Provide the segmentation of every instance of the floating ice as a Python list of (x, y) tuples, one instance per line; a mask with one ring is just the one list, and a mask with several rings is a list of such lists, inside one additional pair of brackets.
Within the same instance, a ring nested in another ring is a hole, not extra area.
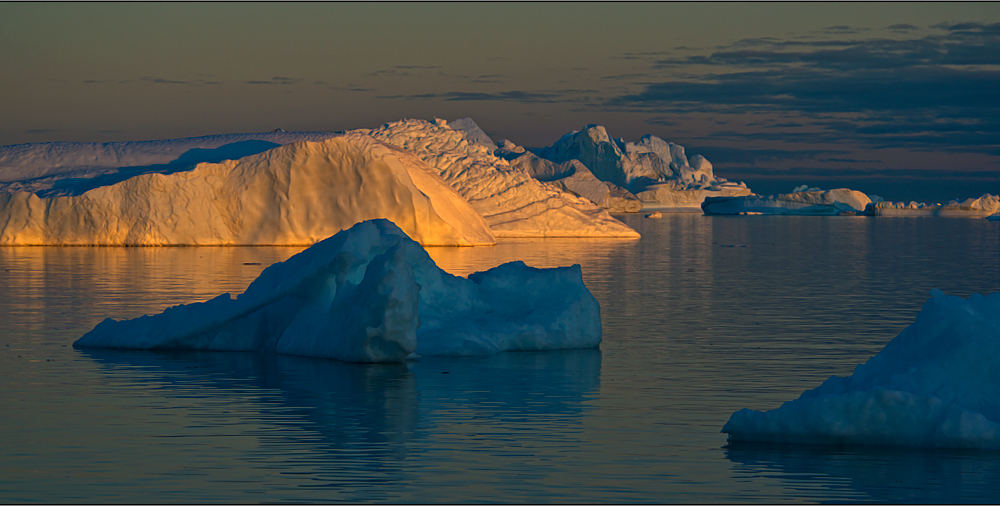
[(469, 141), (464, 131), (453, 130), (445, 120), (437, 119), (434, 123), (413, 119), (384, 124), (381, 128), (364, 132), (382, 141), (410, 151), (439, 172), (442, 178), (462, 195), (484, 218), (497, 237), (605, 237), (638, 238), (638, 233), (589, 200), (577, 196), (536, 180), (524, 170), (511, 166), (506, 159), (496, 156), (493, 150), (481, 144)]
[(561, 137), (555, 144), (539, 151), (540, 157), (559, 163), (576, 159), (583, 163), (597, 178), (628, 190), (647, 206), (653, 207), (698, 209), (702, 201), (709, 196), (734, 196), (751, 194), (744, 184), (729, 182), (714, 175), (712, 164), (701, 155), (697, 155), (688, 160), (683, 146), (671, 143), (652, 135), (645, 135), (636, 143), (611, 138), (603, 126), (589, 125), (582, 131), (575, 131)]
[(209, 301), (172, 307), (157, 315), (122, 321), (106, 319), (73, 344), (79, 347), (251, 351), (330, 358), (358, 362), (401, 362), (414, 352), (422, 356), (447, 355), (486, 355), (503, 351), (593, 348), (601, 342), (600, 305), (583, 283), (580, 266), (546, 269), (531, 268), (520, 262), (512, 262), (462, 278), (448, 274), (436, 266), (424, 249), (388, 220), (365, 221), (320, 242), (281, 263), (270, 266), (236, 299), (225, 293)]
[[(315, 142), (296, 142), (220, 163), (201, 163), (178, 172), (162, 168), (101, 186), (92, 181), (118, 175), (111, 173), (66, 184), (94, 186), (81, 193), (41, 196), (30, 192), (0, 193), (0, 245), (310, 245), (366, 219), (387, 218), (399, 224), (406, 233), (425, 245), (495, 245), (495, 238), (482, 217), (432, 169), (411, 154), (356, 132)], [(106, 165), (120, 163), (123, 156), (138, 164), (158, 158), (171, 143), (150, 142), (129, 146), (138, 152), (112, 157), (103, 144), (72, 153), (74, 157), (103, 148), (96, 160)], [(51, 153), (40, 158), (48, 163), (68, 154)], [(194, 141), (180, 142), (186, 154), (201, 148), (189, 148)], [(35, 145), (24, 147), (33, 153)]]
[(982, 218), (1000, 212), (1000, 197), (986, 193), (978, 198), (970, 198), (963, 201), (953, 200), (946, 204), (931, 204), (912, 202), (879, 202), (868, 205), (864, 214), (878, 216), (937, 216)]
[(792, 193), (769, 196), (754, 195), (734, 197), (709, 197), (700, 205), (706, 215), (766, 214), (773, 215), (823, 215), (860, 214), (872, 200), (867, 195), (859, 191), (844, 188), (823, 191), (810, 188), (797, 187)]
[(643, 206), (639, 199), (629, 192), (611, 183), (602, 181), (595, 177), (588, 168), (576, 159), (558, 163), (542, 158), (504, 139), (502, 146), (495, 151), (496, 155), (509, 160), (512, 167), (523, 169), (536, 179), (554, 185), (562, 190), (587, 199), (601, 207), (612, 212), (640, 212)]
[(830, 377), (823, 384), (774, 410), (764, 412), (745, 409), (735, 412), (722, 429), (732, 441), (857, 444), (881, 444), (932, 447), (1000, 449), (1000, 292), (984, 296), (976, 294), (964, 299), (933, 290), (931, 299), (925, 304), (913, 323), (864, 364), (858, 365), (850, 377)]

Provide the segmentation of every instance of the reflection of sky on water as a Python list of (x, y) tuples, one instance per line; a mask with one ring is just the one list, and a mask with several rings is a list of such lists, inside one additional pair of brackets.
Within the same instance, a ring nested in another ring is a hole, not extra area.
[(544, 353), (509, 353), (486, 358), (424, 359), (405, 367), (357, 365), (321, 360), (233, 353), (174, 354), (76, 349), (67, 346), (105, 317), (133, 317), (228, 292), (239, 293), (265, 268), (302, 248), (0, 248), (0, 363), (0, 384), (5, 410), (0, 422), (0, 498), (6, 501), (95, 502), (242, 502), (321, 501), (454, 502), (650, 502), (919, 501), (936, 499), (997, 502), (989, 481), (996, 473), (988, 456), (918, 453), (727, 448), (721, 426), (736, 409), (772, 409), (834, 374), (847, 375), (911, 322), (933, 287), (957, 295), (1000, 290), (1000, 236), (995, 222), (955, 219), (877, 219), (842, 217), (708, 217), (694, 214), (648, 220), (637, 214), (622, 218), (643, 233), (642, 240), (506, 240), (491, 248), (429, 248), (434, 261), (451, 273), (466, 274), (516, 259), (541, 268), (581, 262), (586, 283), (601, 304), (604, 340), (599, 350)]
[(963, 451), (942, 451), (885, 447), (830, 447), (806, 445), (755, 445), (732, 445), (725, 450), (726, 457), (733, 463), (734, 478), (764, 478), (780, 482), (785, 487), (811, 489), (818, 483), (824, 484), (812, 498), (823, 502), (930, 503), (943, 504), (968, 501), (996, 503), (1000, 498), (996, 485), (1000, 475), (1000, 463), (993, 452)]
[[(316, 489), (314, 493), (351, 501), (389, 500), (408, 489), (407, 457), (414, 451), (425, 466), (440, 466), (443, 473), (434, 479), (455, 485), (468, 481), (460, 470), (450, 469), (457, 453), (467, 453), (480, 460), (518, 451), (519, 439), (542, 437), (554, 447), (570, 449), (581, 444), (577, 427), (600, 383), (600, 350), (507, 353), (485, 358), (431, 359), (403, 364), (353, 364), (320, 359), (240, 353), (173, 353), (88, 349), (83, 353), (93, 359), (109, 382), (143, 382), (159, 396), (188, 401), (188, 426), (224, 433), (231, 424), (257, 425), (242, 432), (256, 443), (236, 457), (250, 467), (279, 472), (277, 488)], [(448, 426), (449, 445), (419, 443), (441, 432), (442, 426)], [(181, 435), (173, 439), (179, 443), (189, 439), (195, 453), (207, 442)]]

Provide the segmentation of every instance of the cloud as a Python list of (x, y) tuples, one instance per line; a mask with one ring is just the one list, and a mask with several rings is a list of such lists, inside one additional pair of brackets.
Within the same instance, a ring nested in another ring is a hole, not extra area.
[(596, 93), (596, 90), (580, 90), (566, 89), (568, 90), (524, 91), (519, 90), (489, 93), (483, 92), (472, 92), (454, 91), (443, 93), (433, 93), (406, 95), (381, 96), (377, 98), (392, 99), (440, 99), (446, 101), (486, 101), (532, 103), (585, 102), (591, 98), (582, 94)]
[(342, 87), (330, 86), (329, 88), (333, 90), (341, 91), (358, 92), (364, 92), (377, 91), (373, 88), (365, 88), (357, 86), (351, 87)]
[(57, 129), (43, 128), (37, 129), (28, 129), (23, 131), (23, 133), (28, 134), (43, 134), (57, 132)]
[(156, 84), (190, 84), (186, 81), (181, 81), (168, 79), (164, 78), (143, 76), (145, 77), (140, 78), (144, 81)]
[[(183, 81), (157, 77), (144, 76), (140, 80), (155, 84), (184, 85), (198, 86), (205, 85), (214, 85), (221, 83), (218, 81), (208, 81), (201, 79), (197, 79), (189, 81)], [(131, 81), (120, 81), (119, 84), (129, 83)]]
[(257, 85), (292, 85), (300, 83), (304, 79), (300, 78), (293, 78), (280, 76), (276, 76), (266, 80), (254, 80), (246, 81), (246, 84)]

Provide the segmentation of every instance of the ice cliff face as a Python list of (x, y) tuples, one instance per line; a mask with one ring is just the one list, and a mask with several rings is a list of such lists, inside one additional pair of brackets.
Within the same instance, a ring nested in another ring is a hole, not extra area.
[(507, 160), (496, 156), (487, 146), (468, 141), (463, 133), (449, 128), (443, 119), (432, 123), (421, 120), (405, 120), (386, 124), (377, 129), (366, 131), (375, 138), (412, 152), (430, 166), (438, 170), (442, 178), (458, 191), (484, 218), (497, 237), (609, 237), (638, 238), (639, 234), (590, 201), (538, 181), (525, 171), (510, 165)]
[(821, 215), (860, 214), (872, 202), (869, 196), (859, 191), (844, 188), (823, 191), (814, 189), (770, 196), (755, 195), (735, 197), (709, 197), (700, 205), (706, 215), (763, 214), (792, 215)]
[(934, 290), (913, 323), (864, 364), (858, 365), (850, 377), (830, 377), (823, 384), (774, 410), (764, 412), (745, 409), (735, 412), (721, 431), (729, 434), (730, 441), (897, 445), (931, 447), (1000, 449), (1000, 293), (963, 299)]
[[(483, 219), (429, 167), (413, 155), (356, 132), (318, 142), (298, 142), (234, 160), (199, 164), (193, 169), (170, 173), (150, 172), (74, 195), (42, 197), (26, 192), (0, 194), (0, 245), (310, 245), (366, 219), (383, 218), (392, 220), (414, 239), (426, 245), (493, 245), (496, 239)], [(109, 164), (122, 163), (119, 156)]]
[(582, 131), (575, 131), (565, 135), (554, 144), (539, 151), (539, 156), (557, 163), (578, 159), (599, 179), (625, 188), (633, 193), (643, 202), (649, 205), (664, 207), (698, 207), (706, 196), (734, 196), (751, 194), (745, 185), (730, 182), (715, 176), (710, 162), (698, 154), (689, 161), (682, 146), (667, 142), (653, 135), (645, 135), (636, 143), (611, 138), (603, 126), (589, 125)]
[(364, 221), (282, 262), (270, 266), (236, 299), (226, 293), (206, 302), (173, 307), (160, 314), (122, 321), (106, 319), (73, 344), (77, 347), (250, 351), (329, 358), (357, 362), (402, 362), (414, 352), (423, 356), (446, 355), (486, 355), (503, 351), (593, 348), (601, 342), (600, 305), (583, 283), (579, 265), (553, 269), (534, 269), (516, 261), (463, 278), (450, 275), (436, 266), (426, 251), (388, 220)]

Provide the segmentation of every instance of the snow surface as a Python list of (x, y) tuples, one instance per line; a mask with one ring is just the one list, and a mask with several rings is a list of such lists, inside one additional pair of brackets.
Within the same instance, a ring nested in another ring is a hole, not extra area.
[(896, 445), (932, 447), (1000, 449), (1000, 292), (984, 296), (976, 294), (964, 299), (934, 290), (913, 323), (864, 364), (858, 365), (850, 377), (830, 377), (823, 384), (774, 410), (764, 412), (746, 409), (735, 412), (722, 429), (732, 441)]
[(121, 321), (106, 319), (74, 343), (76, 347), (250, 351), (331, 358), (357, 362), (402, 362), (414, 352), (421, 356), (449, 355), (454, 356), (485, 355), (504, 351), (591, 348), (601, 343), (600, 305), (583, 283), (580, 265), (544, 270), (513, 262), (463, 278), (448, 274), (436, 266), (425, 250), (387, 219), (361, 222), (284, 261), (270, 266), (236, 299), (225, 293), (209, 301), (172, 307), (157, 315)]
[(638, 233), (592, 202), (539, 181), (522, 169), (511, 166), (506, 159), (498, 157), (488, 147), (468, 141), (463, 133), (450, 128), (445, 120), (437, 119), (434, 123), (411, 119), (386, 124), (377, 129), (365, 131), (375, 138), (410, 151), (439, 171), (441, 177), (460, 193), (484, 218), (497, 237), (604, 237), (639, 238)]
[[(399, 224), (406, 233), (425, 245), (492, 245), (496, 239), (481, 216), (429, 167), (413, 155), (361, 134), (352, 133), (316, 142), (303, 141), (273, 148), (261, 153), (219, 163), (200, 163), (193, 169), (163, 173), (155, 171), (69, 195), (39, 196), (30, 192), (0, 193), (0, 245), (310, 245), (366, 219), (387, 218)], [(189, 154), (198, 141), (133, 143), (134, 153), (94, 158), (91, 162), (114, 166), (127, 156), (131, 163), (145, 163), (164, 155), (157, 151), (164, 145)], [(44, 152), (29, 144), (24, 150), (31, 153)], [(50, 162), (58, 156), (48, 154), (41, 157)], [(90, 145), (92, 149), (105, 149), (108, 145)], [(233, 145), (224, 138), (222, 146)], [(100, 177), (83, 180), (85, 184)]]
[(496, 150), (498, 146), (478, 125), (471, 117), (468, 117), (447, 122), (448, 127), (454, 130), (459, 131), (464, 134), (465, 138), (470, 142), (482, 145), (492, 150)]
[(821, 215), (860, 214), (871, 201), (870, 197), (859, 191), (843, 188), (834, 190), (819, 191), (811, 189), (773, 196), (754, 195), (735, 197), (709, 197), (700, 205), (706, 215), (768, 214), (773, 215)]
[(946, 204), (931, 204), (912, 202), (907, 203), (901, 202), (882, 202), (874, 203), (865, 209), (865, 214), (876, 216), (937, 216), (982, 218), (1000, 212), (1000, 197), (989, 194), (984, 194), (978, 198), (970, 198), (963, 201), (953, 200)]
[(539, 151), (540, 157), (559, 163), (575, 159), (579, 160), (599, 179), (627, 189), (648, 206), (668, 208), (688, 208), (697, 209), (705, 198), (711, 196), (732, 196), (747, 195), (751, 193), (744, 184), (729, 182), (714, 175), (712, 164), (699, 154), (688, 160), (684, 147), (647, 134), (635, 143), (611, 138), (604, 127), (599, 125), (589, 125), (582, 131), (574, 131), (563, 136), (554, 144)]
[(494, 153), (498, 156), (508, 160), (512, 167), (523, 169), (536, 179), (553, 185), (562, 190), (587, 199), (601, 207), (612, 212), (628, 212), (633, 213), (641, 211), (643, 205), (633, 194), (613, 184), (599, 180), (583, 163), (575, 159), (560, 163), (556, 163), (540, 157), (509, 141), (503, 139), (502, 144)]

